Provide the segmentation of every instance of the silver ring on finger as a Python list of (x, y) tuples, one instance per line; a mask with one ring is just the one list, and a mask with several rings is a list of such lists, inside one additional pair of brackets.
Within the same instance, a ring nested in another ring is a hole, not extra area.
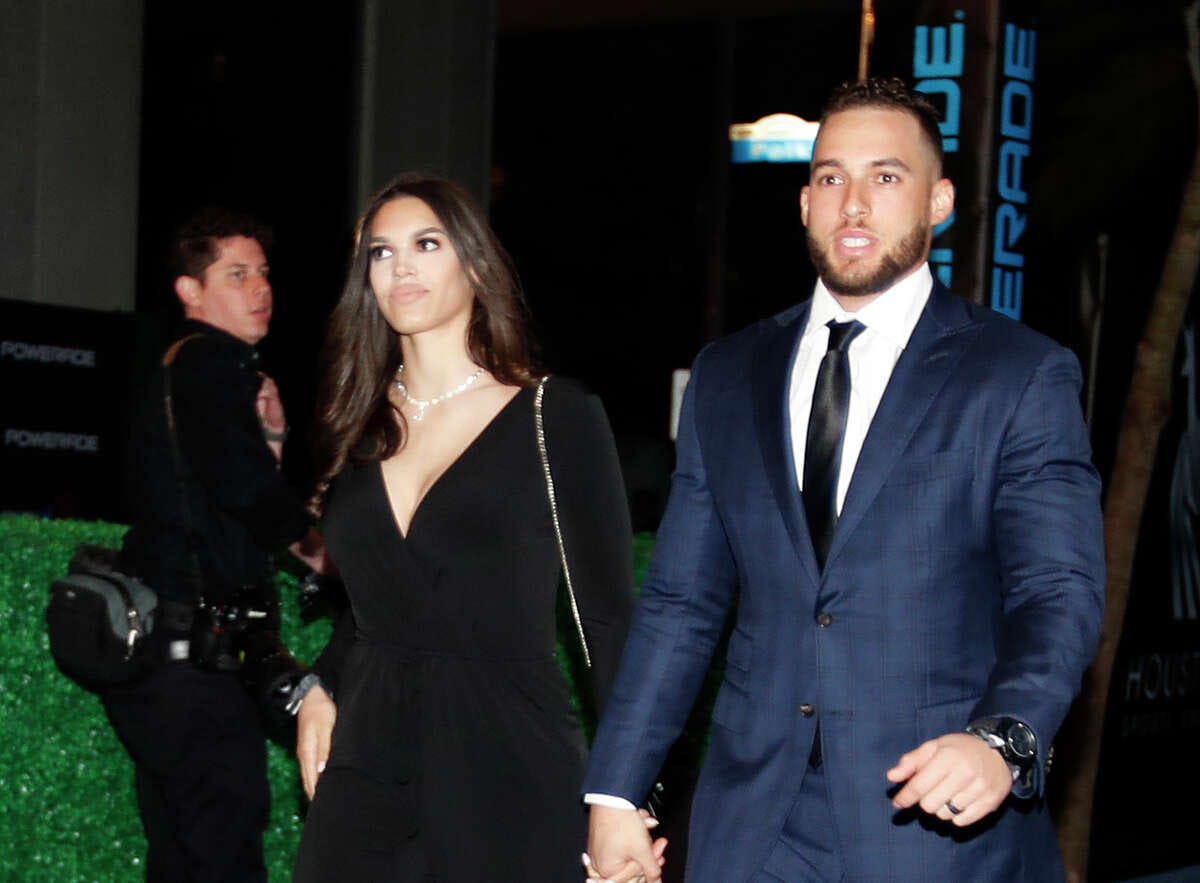
[(965, 810), (955, 805), (952, 800), (947, 800), (945, 804), (946, 809), (953, 815), (959, 815)]

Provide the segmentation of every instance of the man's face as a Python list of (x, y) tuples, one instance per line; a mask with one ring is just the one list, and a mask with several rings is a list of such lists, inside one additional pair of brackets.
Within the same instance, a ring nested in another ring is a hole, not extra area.
[(861, 108), (834, 113), (822, 125), (814, 148), (809, 185), (802, 189), (800, 201), (810, 254), (821, 279), (844, 308), (856, 311), (924, 262), (928, 256), (932, 227), (948, 218), (953, 208), (953, 186), (940, 175), (932, 147), (924, 140), (918, 120), (903, 111), (877, 108)]
[(240, 235), (218, 240), (218, 258), (205, 269), (201, 280), (183, 275), (176, 280), (175, 287), (187, 317), (215, 326), (251, 345), (257, 344), (268, 333), (272, 310), (272, 291), (268, 278), (269, 267), (263, 249), (257, 240)]

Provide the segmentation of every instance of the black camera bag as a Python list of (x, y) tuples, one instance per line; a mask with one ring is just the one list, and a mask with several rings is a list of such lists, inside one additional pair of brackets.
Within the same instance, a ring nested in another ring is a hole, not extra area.
[(141, 582), (120, 572), (112, 566), (116, 551), (80, 544), (65, 576), (55, 581), (50, 588), (46, 616), (51, 652), (59, 669), (86, 689), (92, 690), (132, 682), (148, 674), (157, 661), (147, 648), (147, 639), (154, 626), (158, 604), (156, 593)]

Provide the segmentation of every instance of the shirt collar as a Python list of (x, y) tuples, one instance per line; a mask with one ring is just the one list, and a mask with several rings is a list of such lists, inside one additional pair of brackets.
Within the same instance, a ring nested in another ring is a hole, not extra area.
[(868, 305), (853, 313), (845, 311), (832, 296), (821, 279), (817, 279), (804, 336), (815, 333), (831, 320), (842, 322), (857, 320), (892, 343), (897, 349), (904, 350), (930, 295), (933, 279), (927, 263), (922, 263), (916, 270), (894, 284)]

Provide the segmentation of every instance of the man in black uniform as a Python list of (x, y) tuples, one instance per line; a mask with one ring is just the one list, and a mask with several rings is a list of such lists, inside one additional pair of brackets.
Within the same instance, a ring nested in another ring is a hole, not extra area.
[[(131, 478), (136, 517), (121, 552), (122, 567), (158, 591), (161, 605), (151, 647), (165, 661), (146, 679), (103, 694), (107, 714), (135, 764), (139, 808), (148, 842), (147, 880), (158, 881), (266, 881), (261, 842), (269, 808), (264, 734), (259, 712), (235, 671), (216, 670), (198, 655), (192, 633), (198, 599), (209, 605), (235, 604), (249, 595), (274, 601), (270, 552), (286, 547), (309, 566), (324, 572), (324, 549), (299, 500), (278, 470), (286, 424), (275, 383), (260, 371), (255, 346), (268, 332), (273, 300), (264, 251), (270, 235), (252, 219), (210, 209), (194, 217), (178, 233), (172, 251), (174, 286), (186, 319), (183, 330), (149, 383), (134, 429)], [(176, 429), (168, 430), (168, 393)]]

